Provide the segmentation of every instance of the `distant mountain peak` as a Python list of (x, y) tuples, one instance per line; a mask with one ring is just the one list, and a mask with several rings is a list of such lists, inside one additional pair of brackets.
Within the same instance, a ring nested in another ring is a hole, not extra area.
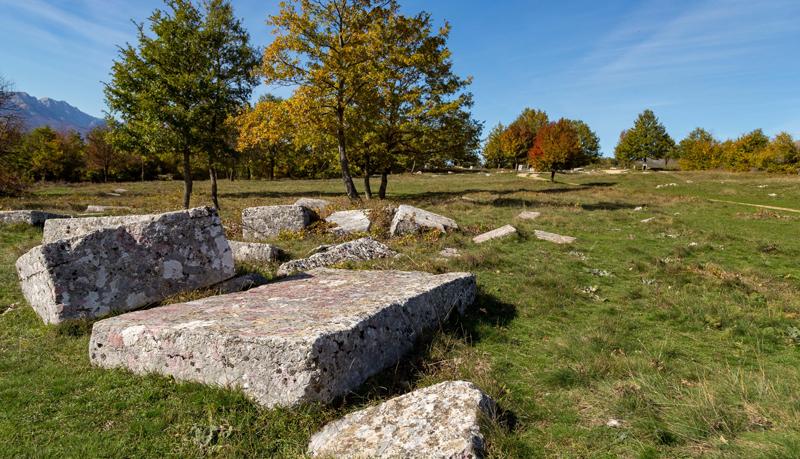
[(47, 97), (36, 98), (25, 92), (16, 92), (12, 99), (16, 105), (27, 129), (31, 130), (43, 126), (47, 125), (56, 130), (60, 131), (75, 130), (84, 136), (92, 129), (105, 124), (104, 120), (87, 114), (65, 101), (57, 100)]

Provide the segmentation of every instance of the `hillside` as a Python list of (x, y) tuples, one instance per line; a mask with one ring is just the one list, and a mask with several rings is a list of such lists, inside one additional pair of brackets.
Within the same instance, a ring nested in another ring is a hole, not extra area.
[(84, 135), (93, 128), (104, 124), (103, 120), (87, 114), (66, 102), (52, 99), (46, 97), (38, 99), (24, 92), (17, 92), (13, 95), (12, 100), (18, 108), (27, 129), (34, 129), (38, 127), (48, 125), (59, 131), (74, 130)]

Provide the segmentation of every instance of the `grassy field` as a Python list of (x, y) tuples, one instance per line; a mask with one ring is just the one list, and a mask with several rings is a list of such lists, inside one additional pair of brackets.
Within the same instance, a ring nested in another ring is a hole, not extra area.
[[(0, 457), (294, 457), (302, 455), (310, 435), (325, 423), (345, 413), (411, 389), (450, 379), (468, 379), (487, 390), (508, 411), (488, 425), (489, 455), (497, 457), (798, 457), (800, 440), (800, 213), (710, 201), (720, 200), (800, 210), (800, 181), (797, 177), (717, 173), (665, 173), (559, 176), (556, 184), (509, 174), (392, 177), (390, 200), (415, 205), (455, 218), (464, 230), (458, 234), (386, 241), (405, 257), (362, 266), (430, 271), (472, 271), (478, 275), (479, 299), (466, 317), (452, 322), (423, 343), (406, 362), (370, 380), (362, 389), (331, 407), (308, 406), (293, 410), (263, 410), (235, 392), (90, 367), (87, 354), (90, 324), (78, 323), (47, 328), (24, 302), (15, 279), (14, 260), (41, 239), (40, 230), (17, 226), (0, 230)], [(2, 208), (36, 208), (76, 212), (88, 204), (131, 205), (135, 212), (167, 211), (180, 207), (180, 182), (96, 185), (43, 185), (24, 198), (0, 200)], [(340, 181), (221, 182), (222, 216), (232, 238), (239, 232), (239, 215), (243, 207), (293, 202), (299, 196), (321, 196), (347, 208)], [(275, 242), (297, 256), (334, 237), (316, 230)], [(475, 234), (510, 223), (519, 228), (520, 236), (477, 246), (469, 241)], [(534, 228), (577, 237), (577, 243), (563, 247), (533, 238)], [(444, 247), (458, 247), (464, 256), (447, 262), (436, 255)], [(543, 215), (536, 221), (514, 220), (520, 210), (539, 210)], [(207, 183), (198, 183), (194, 204), (208, 204)], [(120, 198), (105, 193), (121, 186), (129, 191)], [(258, 267), (269, 274), (276, 267)]]

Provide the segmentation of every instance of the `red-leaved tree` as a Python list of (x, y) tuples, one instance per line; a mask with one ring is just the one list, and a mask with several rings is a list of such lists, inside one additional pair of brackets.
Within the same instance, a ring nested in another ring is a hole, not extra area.
[(533, 146), (529, 151), (529, 162), (537, 171), (551, 171), (551, 180), (553, 182), (557, 171), (581, 166), (589, 163), (589, 158), (583, 152), (578, 133), (574, 125), (569, 120), (561, 118), (557, 121), (546, 125), (539, 129)]

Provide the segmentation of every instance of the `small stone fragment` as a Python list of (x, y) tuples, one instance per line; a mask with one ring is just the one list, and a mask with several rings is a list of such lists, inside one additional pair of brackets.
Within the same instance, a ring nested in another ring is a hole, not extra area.
[(558, 244), (569, 244), (574, 242), (577, 239), (573, 237), (559, 235), (554, 233), (547, 232), (539, 230), (535, 230), (535, 237), (541, 240), (552, 242)]
[(321, 252), (316, 253), (307, 258), (289, 261), (281, 265), (276, 273), (280, 276), (284, 276), (298, 272), (302, 272), (321, 267), (325, 267), (348, 261), (364, 261), (381, 258), (389, 258), (398, 255), (387, 246), (369, 237), (363, 238), (324, 248)]
[(456, 258), (461, 256), (461, 252), (458, 249), (454, 248), (445, 248), (439, 252), (439, 255), (445, 258)]
[(300, 198), (293, 204), (296, 206), (300, 206), (308, 208), (312, 210), (319, 211), (325, 210), (330, 204), (330, 202), (326, 200), (322, 199), (310, 198)]
[(270, 244), (241, 242), (235, 241), (228, 241), (232, 251), (235, 264), (252, 264), (257, 265), (275, 262), (285, 256), (285, 252), (278, 247)]
[(449, 231), (458, 230), (458, 225), (454, 220), (428, 211), (411, 206), (405, 205), (400, 205), (397, 210), (391, 223), (390, 230), (390, 234), (393, 236), (408, 234), (414, 234), (426, 230), (435, 229), (444, 233)]
[(539, 212), (529, 211), (525, 211), (521, 213), (520, 213), (517, 218), (525, 220), (533, 220), (538, 218), (542, 214)]
[(655, 220), (657, 218), (655, 217), (649, 217), (651, 218), (647, 218), (640, 221), (642, 223), (649, 223)]
[(449, 381), (408, 393), (378, 405), (352, 413), (327, 425), (310, 439), (308, 454), (312, 457), (363, 458), (411, 458), (424, 457), (447, 458), (468, 458), (483, 457), (485, 446), (480, 424), (482, 417), (493, 418), (497, 409), (494, 401), (472, 383), (461, 381)]
[(297, 232), (303, 230), (319, 217), (314, 211), (306, 207), (294, 205), (285, 205), (281, 206), (270, 206), (247, 208), (243, 210), (242, 219), (243, 237), (247, 239), (268, 238), (277, 236), (283, 231)]
[(364, 233), (369, 232), (371, 226), (371, 222), (369, 218), (369, 210), (349, 210), (336, 212), (327, 217), (325, 221), (336, 226), (329, 230), (338, 235), (344, 235), (358, 233)]
[(0, 211), (0, 224), (10, 224), (23, 223), (34, 226), (42, 226), (48, 219), (63, 218), (71, 218), (67, 215), (63, 215), (35, 210), (12, 210), (10, 211)]
[(496, 229), (482, 234), (477, 236), (473, 238), (473, 242), (479, 244), (483, 243), (490, 240), (506, 237), (517, 233), (516, 228), (511, 225), (506, 225)]

